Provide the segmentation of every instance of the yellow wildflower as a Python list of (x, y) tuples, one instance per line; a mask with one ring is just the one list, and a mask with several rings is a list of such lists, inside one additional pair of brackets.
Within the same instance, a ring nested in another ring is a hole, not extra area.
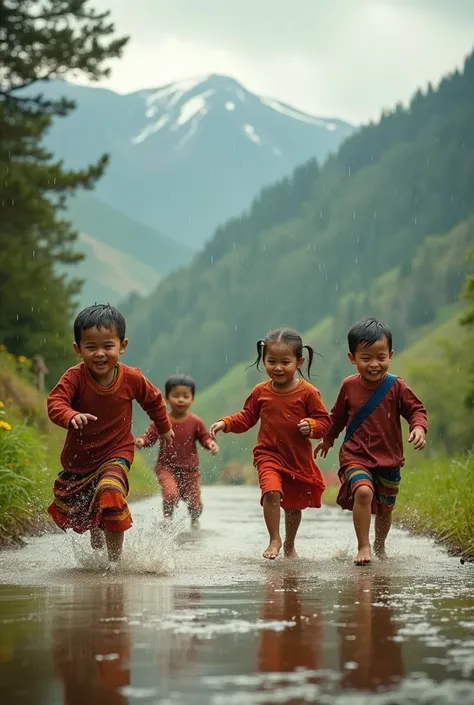
[(24, 364), (28, 361), (27, 359), (24, 355), (20, 355), (18, 358), (18, 362), (22, 363), (20, 364)]
[(3, 408), (4, 406), (4, 405), (3, 401), (0, 401), (0, 408)]
[(3, 428), (3, 429), (8, 431), (12, 429), (12, 426), (7, 422), (0, 420), (0, 429)]

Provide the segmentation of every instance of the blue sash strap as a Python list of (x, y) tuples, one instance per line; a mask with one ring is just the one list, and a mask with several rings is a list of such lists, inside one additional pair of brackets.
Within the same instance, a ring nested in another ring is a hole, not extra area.
[(347, 442), (363, 422), (367, 418), (368, 418), (385, 397), (397, 379), (397, 376), (392, 374), (387, 374), (383, 381), (375, 390), (369, 398), (356, 414), (347, 428), (343, 443)]

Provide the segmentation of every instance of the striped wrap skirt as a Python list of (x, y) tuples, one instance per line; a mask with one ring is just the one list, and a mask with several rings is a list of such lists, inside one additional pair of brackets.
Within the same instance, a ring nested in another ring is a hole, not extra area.
[(83, 533), (88, 530), (98, 528), (108, 531), (119, 533), (126, 530), (132, 526), (132, 518), (126, 499), (129, 491), (128, 474), (130, 467), (128, 461), (122, 458), (111, 458), (105, 462), (98, 468), (87, 473), (76, 474), (64, 470), (60, 472), (54, 484), (53, 492), (54, 498), (48, 509), (50, 515), (59, 528), (65, 530), (69, 528), (78, 533)]

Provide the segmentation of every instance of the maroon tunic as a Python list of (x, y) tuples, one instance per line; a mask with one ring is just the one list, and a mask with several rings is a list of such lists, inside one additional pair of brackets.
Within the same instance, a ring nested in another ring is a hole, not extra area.
[[(404, 463), (402, 434), (400, 418), (406, 418), (411, 432), (417, 425), (427, 431), (427, 413), (422, 403), (402, 379), (398, 378), (385, 397), (369, 417), (365, 419), (347, 442), (342, 445), (339, 455), (340, 467), (361, 465), (369, 470), (379, 468), (401, 468)], [(372, 394), (375, 388), (364, 383), (360, 375), (356, 374), (345, 379), (331, 413), (331, 427), (325, 438), (333, 442), (351, 422), (355, 415)]]
[[(172, 444), (165, 444), (160, 440), (160, 448), (156, 468), (176, 469), (175, 468), (192, 470), (199, 468), (199, 461), (197, 449), (197, 441), (207, 450), (212, 440), (201, 418), (193, 414), (189, 414), (182, 419), (170, 418), (175, 437)], [(144, 441), (146, 448), (155, 444), (159, 438), (160, 433), (155, 424), (151, 424), (140, 438)]]

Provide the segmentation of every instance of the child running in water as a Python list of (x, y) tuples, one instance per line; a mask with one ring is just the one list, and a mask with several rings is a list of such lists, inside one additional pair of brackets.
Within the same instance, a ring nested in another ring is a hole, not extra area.
[(223, 418), (211, 426), (210, 433), (213, 438), (220, 432), (244, 433), (261, 420), (257, 443), (253, 453), (261, 490), (261, 502), (270, 540), (268, 547), (262, 555), (268, 559), (275, 559), (281, 550), (282, 544), (280, 533), (280, 507), (284, 508), (286, 534), (284, 544), (284, 556), (296, 558), (295, 540), (301, 519), (301, 510), (310, 507), (320, 507), (325, 484), (321, 473), (313, 459), (311, 438), (319, 439), (325, 436), (330, 426), (330, 420), (317, 389), (303, 379), (296, 377), (304, 364), (303, 347), (308, 350), (308, 376), (310, 372), (314, 351), (310, 346), (304, 345), (299, 334), (292, 329), (284, 328), (269, 333), (264, 340), (258, 340), (256, 367), (262, 360), (270, 380), (257, 385), (246, 400), (243, 411)]
[(369, 536), (371, 513), (376, 514), (374, 551), (379, 558), (386, 558), (385, 542), (391, 526), (392, 516), (401, 477), (400, 470), (404, 463), (400, 416), (404, 417), (409, 425), (409, 441), (417, 451), (424, 449), (427, 430), (427, 415), (424, 406), (402, 379), (387, 373), (393, 355), (391, 331), (382, 323), (371, 317), (355, 324), (348, 333), (349, 361), (357, 367), (358, 373), (345, 379), (331, 413), (331, 427), (315, 450), (315, 457), (320, 453), (324, 458), (341, 432), (346, 428), (346, 432), (339, 456), (341, 486), (337, 502), (342, 508), (353, 511), (353, 521), (358, 543), (358, 552), (354, 560), (356, 565), (368, 565), (371, 561), (371, 550)]
[(138, 448), (151, 447), (160, 437), (160, 448), (155, 471), (163, 493), (163, 512), (165, 523), (172, 520), (174, 510), (181, 499), (186, 503), (191, 517), (192, 528), (199, 528), (199, 519), (203, 508), (201, 499), (199, 461), (197, 450), (197, 441), (214, 455), (219, 451), (216, 441), (212, 439), (201, 419), (189, 411), (194, 400), (196, 387), (193, 378), (183, 375), (169, 377), (165, 385), (165, 396), (171, 411), (170, 418), (175, 436), (172, 444), (165, 445), (156, 424), (152, 423), (143, 435), (138, 437), (135, 442)]
[(132, 401), (136, 400), (153, 421), (167, 442), (171, 442), (174, 436), (161, 392), (148, 381), (139, 370), (119, 363), (119, 358), (127, 348), (125, 319), (121, 313), (110, 305), (97, 305), (86, 308), (78, 314), (74, 324), (74, 348), (82, 362), (66, 371), (48, 397), (48, 414), (52, 422), (67, 429), (67, 435), (61, 457), (62, 470), (54, 483), (54, 500), (47, 510), (60, 529), (72, 528), (76, 533), (91, 532), (91, 544), (94, 549), (102, 549), (106, 544), (109, 560), (109, 569), (114, 569), (121, 555), (124, 531), (131, 527), (132, 519), (126, 500), (129, 488), (128, 475), (134, 456), (134, 443), (131, 431), (132, 413)]

